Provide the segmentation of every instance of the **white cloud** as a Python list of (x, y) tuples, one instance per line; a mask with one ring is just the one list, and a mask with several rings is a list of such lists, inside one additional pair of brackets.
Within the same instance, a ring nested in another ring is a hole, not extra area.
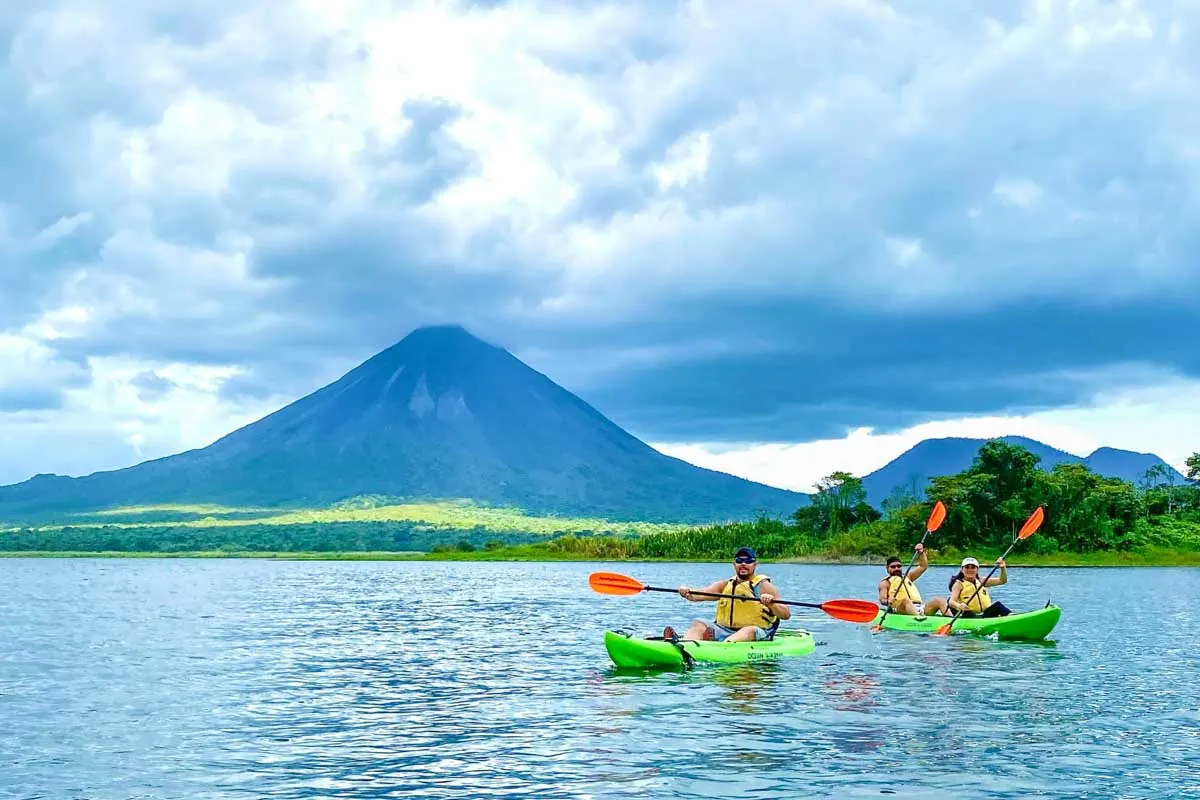
[(1042, 189), (1038, 184), (1030, 180), (1017, 178), (1019, 179), (1000, 179), (996, 183), (992, 193), (1004, 202), (1011, 205), (1023, 208), (1033, 205), (1043, 194)]
[[(18, 37), (21, 73), (42, 102), (70, 89), (82, 70), (102, 71), (152, 111), (126, 119), (98, 113), (89, 122), (91, 149), (78, 179), (93, 204), (105, 199), (121, 224), (136, 224), (160, 202), (205, 201), (229, 212), (237, 199), (233, 176), (250, 165), (321, 175), (335, 190), (329, 213), (356, 214), (374, 202), (371, 189), (378, 177), (360, 160), (366, 146), (397, 141), (410, 127), (403, 104), (422, 99), (442, 100), (461, 111), (446, 133), (477, 165), (424, 207), (421, 217), (451, 256), (487, 262), (492, 254), (474, 247), (475, 238), (503, 226), (507, 246), (536, 271), (552, 259), (567, 294), (543, 307), (585, 307), (596, 302), (598, 283), (608, 284), (607, 304), (661, 302), (685, 279), (692, 293), (728, 291), (746, 281), (871, 303), (941, 302), (945, 293), (992, 304), (1017, 294), (1071, 292), (1097, 272), (1124, 268), (1088, 257), (1064, 266), (1051, 249), (1000, 270), (979, 270), (978, 255), (1064, 226), (1070, 205), (1085, 204), (1088, 216), (1073, 218), (1072, 237), (1105, 240), (1125, 236), (1111, 224), (1125, 204), (1110, 207), (1081, 181), (1080, 167), (1120, 173), (1142, 167), (1135, 154), (1103, 149), (1086, 165), (1072, 152), (1081, 140), (1067, 109), (1132, 104), (1146, 112), (1140, 137), (1163, 164), (1182, 159), (1184, 142), (1163, 138), (1175, 109), (1192, 90), (1160, 76), (1164, 59), (1185, 70), (1184, 42), (1173, 43), (1165, 23), (1139, 4), (1074, 3), (1005, 24), (963, 24), (903, 13), (882, 2), (768, 4), (751, 13), (730, 5), (688, 4), (667, 12), (618, 3), (588, 9), (539, 3), (479, 8), (359, 2), (335, 9), (299, 1), (269, 17), (266, 3), (216, 20), (218, 35), (198, 46), (165, 39), (145, 20), (100, 3), (77, 15), (69, 2), (31, 19)], [(911, 216), (924, 229), (944, 213), (940, 188), (971, 203), (993, 192), (1005, 202), (1024, 207), (1048, 190), (1067, 204), (1044, 220), (979, 226), (962, 253), (880, 219), (890, 204), (925, 189), (928, 208)], [(634, 181), (647, 171), (660, 189), (608, 219), (572, 220), (571, 205), (600, 177)], [(915, 292), (889, 279), (893, 251), (903, 265), (924, 254), (936, 263), (940, 292)], [(959, 185), (939, 186), (923, 173), (936, 156), (975, 174), (932, 175)], [(1013, 158), (1011, 148), (1042, 137), (1058, 139), (1055, 149)], [(223, 222), (228, 235), (255, 238), (257, 225), (234, 215)], [(1070, 280), (1043, 281), (1048, 263), (1071, 272)], [(1140, 97), (1113, 98), (1130, 82), (1139, 82)], [(634, 56), (641, 41), (657, 51), (645, 61)], [(1052, 98), (1067, 113), (1050, 115), (1040, 104)], [(784, 262), (777, 256), (788, 249), (813, 256)], [(315, 49), (324, 53), (320, 68), (305, 66)], [(1024, 177), (1010, 178), (1009, 162), (1027, 167)], [(1178, 263), (1161, 278), (1183, 274)]]
[(39, 395), (57, 392), (63, 385), (86, 378), (86, 371), (77, 364), (62, 361), (54, 350), (33, 337), (27, 335), (0, 332), (0, 402), (6, 394), (17, 396), (22, 394)]
[(0, 436), (5, 442), (5, 450), (19, 454), (19, 458), (0, 459), (0, 484), (18, 481), (37, 473), (84, 475), (98, 470), (124, 467), (147, 458), (155, 458), (206, 445), (225, 434), (272, 411), (290, 399), (274, 397), (252, 402), (218, 402), (217, 394), (222, 384), (242, 371), (236, 367), (218, 367), (178, 363), (153, 364), (122, 357), (89, 358), (92, 381), (88, 386), (66, 390), (63, 410), (27, 410), (0, 415)]
[(708, 168), (712, 151), (710, 134), (705, 132), (688, 135), (671, 144), (663, 161), (651, 168), (660, 190), (665, 190), (677, 186), (683, 187), (695, 180), (702, 179)]

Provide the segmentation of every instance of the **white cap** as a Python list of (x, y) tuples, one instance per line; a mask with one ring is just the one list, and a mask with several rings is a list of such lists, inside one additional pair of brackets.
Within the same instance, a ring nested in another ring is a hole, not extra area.
[(973, 557), (967, 557), (962, 560), (960, 567), (964, 567), (968, 565), (972, 565), (978, 567), (980, 563)]

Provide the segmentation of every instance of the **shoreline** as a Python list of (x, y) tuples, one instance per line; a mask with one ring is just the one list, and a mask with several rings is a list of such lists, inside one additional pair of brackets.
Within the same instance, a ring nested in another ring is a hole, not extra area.
[[(285, 561), (400, 561), (546, 563), (555, 562), (590, 563), (725, 563), (725, 558), (683, 558), (677, 557), (607, 558), (571, 553), (559, 553), (520, 548), (505, 548), (492, 551), (457, 552), (380, 551), (317, 552), (313, 551), (189, 551), (172, 552), (90, 551), (0, 551), (0, 558), (74, 559), (88, 558), (163, 559), (239, 559)], [(1121, 553), (1101, 552), (1097, 553), (1011, 556), (1006, 560), (1010, 568), (1170, 567), (1200, 567), (1200, 552), (1182, 551), (1132, 551)], [(774, 559), (761, 559), (762, 564), (881, 566), (884, 557), (812, 555)], [(957, 567), (958, 559), (930, 558), (930, 567)], [(982, 564), (994, 561), (995, 556), (977, 555)]]

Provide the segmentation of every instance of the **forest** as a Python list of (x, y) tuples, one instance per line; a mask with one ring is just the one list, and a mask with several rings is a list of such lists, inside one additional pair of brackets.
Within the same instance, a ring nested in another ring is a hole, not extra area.
[(1040, 469), (1037, 456), (1020, 446), (994, 440), (982, 445), (971, 467), (959, 473), (933, 478), (920, 497), (899, 486), (879, 509), (867, 504), (860, 479), (841, 471), (822, 479), (810, 502), (787, 517), (766, 517), (702, 526), (647, 526), (645, 533), (611, 534), (583, 531), (547, 535), (544, 531), (497, 530), (485, 524), (430, 525), (410, 520), (335, 521), (289, 524), (262, 524), (250, 519), (208, 527), (194, 524), (84, 525), (10, 529), (0, 536), (0, 553), (324, 554), (388, 553), (410, 557), (725, 560), (739, 545), (751, 544), (763, 560), (806, 559), (872, 560), (896, 553), (905, 559), (922, 535), (931, 508), (940, 499), (948, 509), (945, 521), (926, 545), (944, 559), (969, 551), (977, 555), (999, 552), (1011, 543), (1019, 526), (1038, 505), (1045, 509), (1045, 521), (1036, 536), (1022, 543), (1014, 556), (1154, 553), (1157, 561), (1170, 563), (1172, 554), (1200, 554), (1200, 452), (1187, 459), (1187, 481), (1163, 465), (1149, 470), (1135, 483), (1099, 475), (1080, 464), (1059, 464), (1051, 470)]

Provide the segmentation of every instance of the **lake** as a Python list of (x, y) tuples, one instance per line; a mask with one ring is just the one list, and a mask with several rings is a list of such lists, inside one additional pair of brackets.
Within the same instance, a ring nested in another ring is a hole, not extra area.
[[(819, 645), (810, 657), (671, 673), (617, 673), (600, 641), (606, 627), (657, 634), (714, 608), (663, 593), (605, 598), (586, 588), (588, 572), (611, 569), (657, 586), (702, 585), (727, 574), (728, 565), (351, 562), (136, 559), (0, 559), (0, 796), (18, 798), (437, 798), (978, 797), (1200, 798), (1200, 650), (1200, 569), (1010, 569), (1010, 582), (993, 593), (1014, 610), (1059, 603), (1065, 615), (1047, 644), (882, 633), (804, 609), (785, 625), (812, 630)], [(788, 599), (872, 598), (883, 566), (763, 565)], [(918, 584), (926, 596), (944, 593), (951, 569), (934, 567)]]

